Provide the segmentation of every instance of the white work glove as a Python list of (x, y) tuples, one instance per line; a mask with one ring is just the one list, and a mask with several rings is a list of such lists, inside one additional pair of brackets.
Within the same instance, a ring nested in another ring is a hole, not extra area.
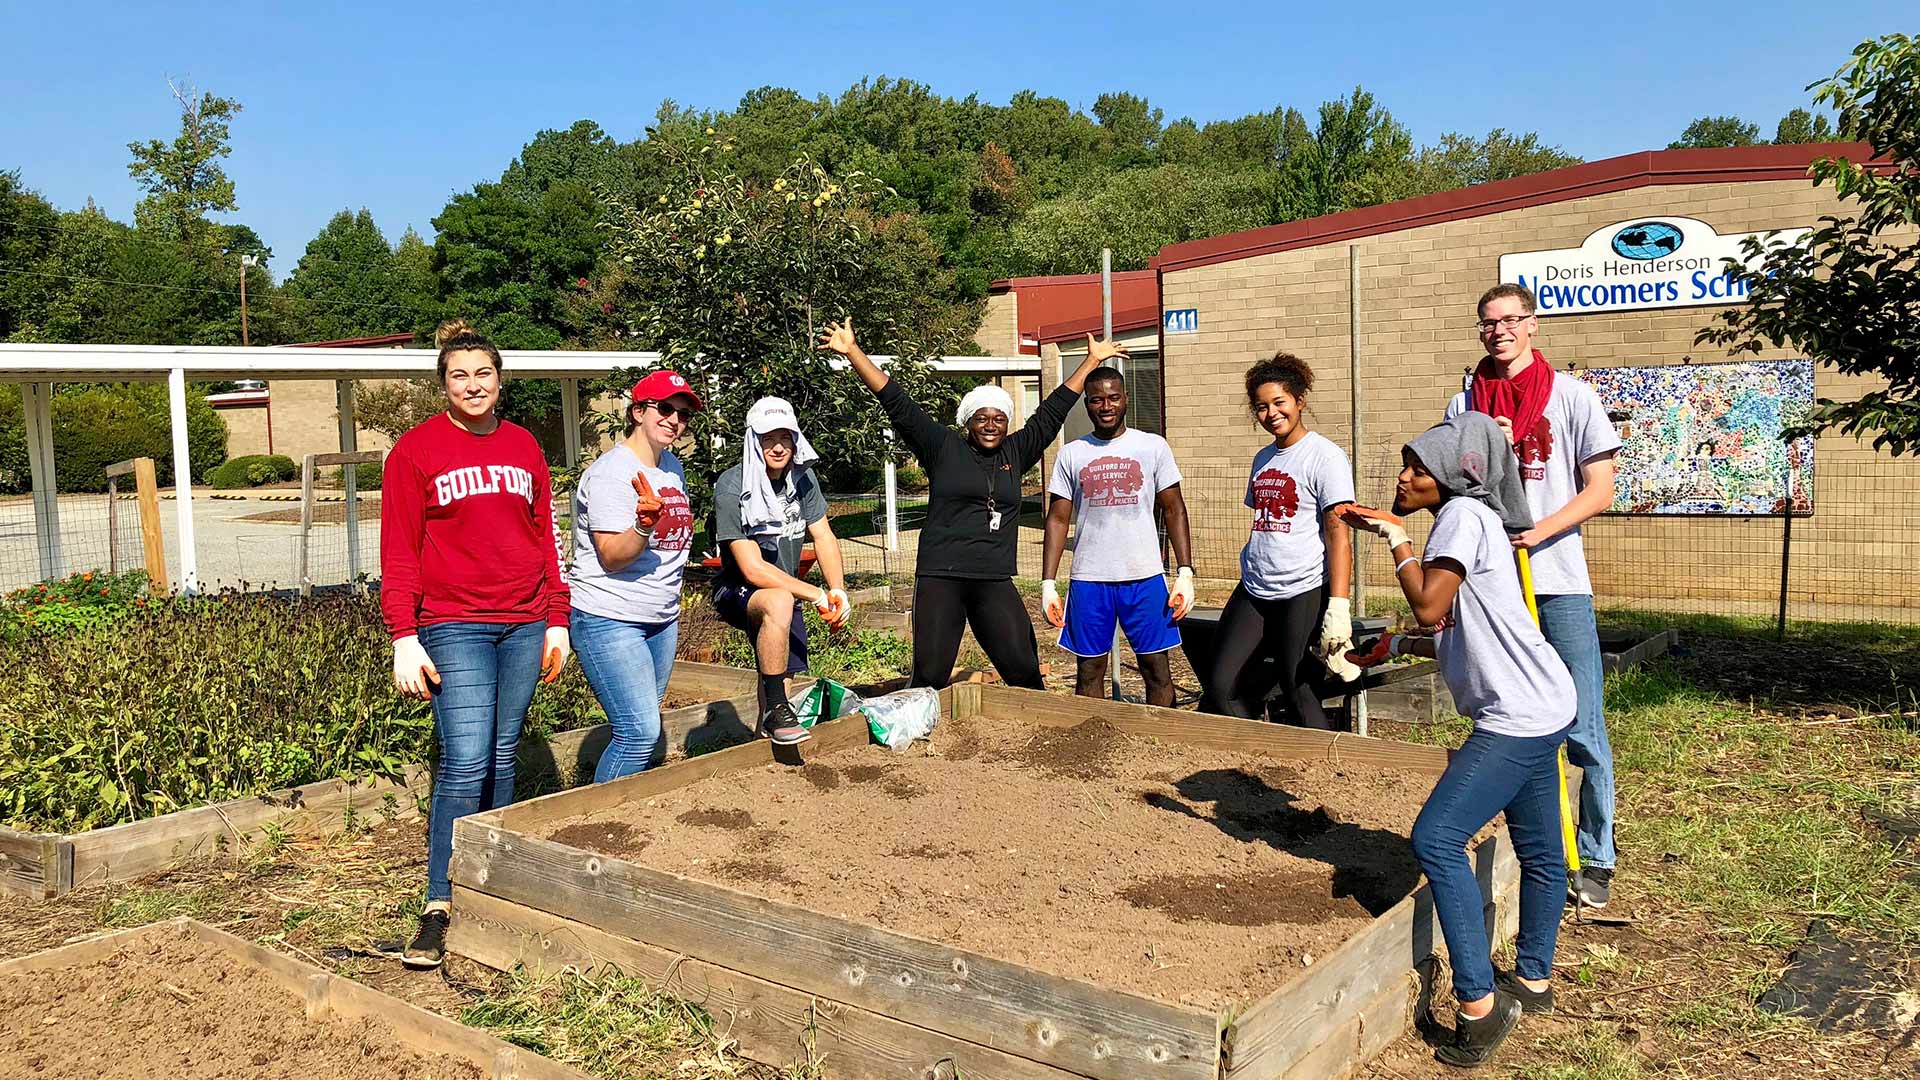
[(1324, 615), (1316, 651), (1326, 664), (1330, 672), (1350, 683), (1360, 677), (1360, 670), (1346, 659), (1345, 653), (1352, 647), (1351, 606), (1349, 597), (1329, 597), (1327, 609)]
[(571, 653), (569, 628), (560, 626), (549, 626), (545, 633), (545, 644), (542, 663), (543, 682), (551, 683), (559, 677)]
[(1348, 504), (1340, 508), (1339, 513), (1342, 521), (1356, 529), (1373, 533), (1386, 539), (1390, 551), (1405, 543), (1410, 545), (1410, 538), (1404, 529), (1404, 520), (1388, 512), (1353, 504)]
[(441, 680), (437, 670), (417, 636), (411, 634), (393, 640), (393, 676), (395, 688), (404, 696), (425, 699), (431, 698), (431, 686), (437, 686)]
[(839, 589), (823, 590), (815, 602), (815, 606), (828, 626), (836, 630), (844, 626), (851, 614), (854, 605), (847, 593)]
[(1049, 624), (1056, 628), (1064, 628), (1064, 602), (1059, 594), (1054, 580), (1049, 579), (1042, 582), (1043, 612)]
[(1195, 593), (1192, 568), (1183, 566), (1178, 569), (1174, 586), (1170, 592), (1168, 606), (1172, 612), (1172, 621), (1179, 621), (1192, 610), (1195, 602)]

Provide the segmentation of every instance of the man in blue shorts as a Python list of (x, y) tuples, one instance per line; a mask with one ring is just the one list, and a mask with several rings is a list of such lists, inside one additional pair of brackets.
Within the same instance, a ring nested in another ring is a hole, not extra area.
[[(1043, 552), (1043, 606), (1050, 624), (1063, 629), (1058, 645), (1078, 656), (1076, 693), (1096, 697), (1103, 694), (1116, 626), (1123, 629), (1140, 665), (1149, 705), (1170, 706), (1174, 701), (1169, 652), (1182, 642), (1176, 623), (1193, 607), (1194, 597), (1190, 534), (1179, 472), (1167, 443), (1161, 436), (1126, 428), (1128, 396), (1122, 372), (1106, 366), (1091, 371), (1085, 385), (1085, 405), (1094, 432), (1065, 446), (1057, 458), (1050, 482)], [(1069, 594), (1061, 598), (1054, 581), (1066, 543), (1071, 518), (1078, 521)], [(1155, 518), (1156, 507), (1163, 518), (1178, 566), (1176, 582), (1169, 591)]]

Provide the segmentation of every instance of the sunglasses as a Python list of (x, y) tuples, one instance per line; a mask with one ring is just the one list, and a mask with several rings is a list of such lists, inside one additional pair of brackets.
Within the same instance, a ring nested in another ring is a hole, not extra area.
[(683, 425), (690, 425), (695, 415), (695, 410), (690, 407), (683, 407), (677, 408), (662, 402), (640, 402), (636, 404), (656, 410), (664, 417), (678, 416)]

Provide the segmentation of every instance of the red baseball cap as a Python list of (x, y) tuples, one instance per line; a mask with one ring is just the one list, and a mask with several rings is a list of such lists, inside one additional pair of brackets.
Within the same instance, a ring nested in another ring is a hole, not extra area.
[(684, 395), (691, 398), (697, 411), (704, 411), (704, 403), (685, 377), (673, 370), (664, 369), (651, 372), (633, 386), (629, 401), (638, 402), (646, 401), (663, 402), (676, 395)]

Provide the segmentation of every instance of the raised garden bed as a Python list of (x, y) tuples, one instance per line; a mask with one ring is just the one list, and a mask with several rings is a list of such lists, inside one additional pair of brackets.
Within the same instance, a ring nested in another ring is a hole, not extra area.
[[(0, 830), (0, 891), (35, 898), (55, 897), (87, 883), (134, 878), (224, 849), (238, 849), (270, 826), (298, 836), (336, 833), (356, 821), (381, 821), (414, 817), (430, 785), (430, 770), (418, 764), (407, 767), (400, 779), (329, 780), (74, 834)], [(695, 702), (670, 710), (662, 717), (670, 756), (691, 753), (751, 736), (753, 673), (711, 665), (677, 662), (668, 688), (668, 702)], [(523, 742), (519, 764), (529, 792), (590, 782), (593, 769), (610, 736), (610, 727), (599, 725)]]
[[(966, 1077), (1342, 1077), (1406, 1029), (1416, 989), (1415, 965), (1440, 948), (1430, 904), (1403, 837), (1447, 751), (1225, 718), (966, 683), (942, 692), (945, 716), (931, 743), (899, 755), (872, 747), (859, 717), (820, 726), (800, 769), (774, 768), (775, 749), (759, 742), (457, 822), (453, 950), (497, 968), (617, 965), (709, 1010), (749, 1056), (780, 1065), (817, 1053), (836, 1077), (936, 1075), (943, 1061)], [(1502, 936), (1513, 924), (1518, 869), (1500, 833), (1478, 843), (1474, 855)]]
[[(1405, 665), (1408, 670), (1391, 685), (1375, 689), (1369, 686), (1368, 703), (1371, 718), (1404, 723), (1431, 724), (1455, 714), (1454, 702), (1432, 661), (1422, 661), (1416, 665)], [(1604, 671), (1609, 674), (1637, 666), (1666, 653), (1678, 641), (1678, 631), (1669, 629), (1649, 632), (1603, 630), (1600, 635)]]
[(585, 1080), (588, 1075), (354, 982), (191, 920), (178, 920), (129, 930), (0, 963), (0, 1076), (86, 1076), (114, 1080), (163, 1075), (178, 1080), (216, 1080), (241, 1074), (266, 1078), (352, 1077), (356, 1080), (488, 1080)]

